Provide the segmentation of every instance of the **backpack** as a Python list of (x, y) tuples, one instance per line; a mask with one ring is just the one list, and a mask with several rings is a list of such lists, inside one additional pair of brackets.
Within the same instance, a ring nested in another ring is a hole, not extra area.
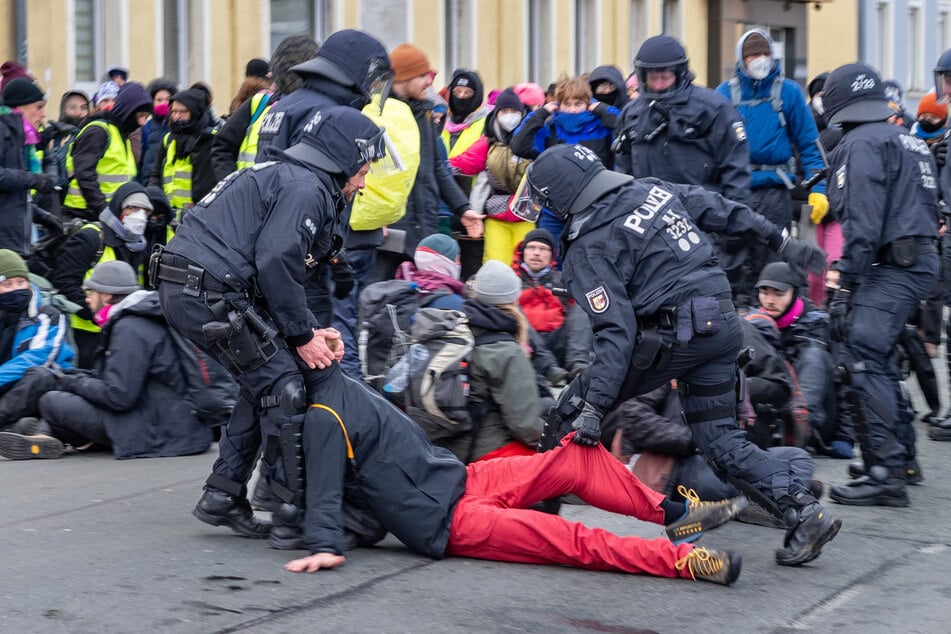
[(49, 278), (56, 266), (56, 256), (59, 249), (67, 239), (82, 228), (91, 225), (99, 232), (99, 244), (96, 254), (89, 266), (90, 269), (97, 264), (105, 249), (105, 236), (100, 222), (89, 222), (78, 219), (67, 224), (65, 230), (58, 234), (50, 234), (33, 244), (31, 253), (26, 259), (26, 263), (30, 272), (43, 278)]
[(191, 406), (193, 414), (210, 428), (227, 422), (237, 401), (239, 387), (230, 374), (221, 364), (201, 350), (193, 343), (177, 332), (174, 328), (167, 328), (178, 355), (186, 385), (184, 398)]
[(404, 280), (393, 279), (369, 284), (360, 294), (358, 302), (359, 328), (357, 335), (359, 356), (364, 379), (378, 390), (382, 390), (382, 382), (391, 351), (398, 342), (408, 345), (408, 334), (413, 316), (423, 307), (439, 297), (448, 294), (448, 291), (438, 291), (421, 296), (417, 284)]
[[(422, 308), (416, 315), (410, 331), (410, 342), (425, 346), (428, 356), (419, 370), (410, 375), (408, 386), (401, 396), (402, 404), (406, 414), (420, 425), (432, 441), (445, 441), (473, 430), (473, 420), (469, 412), (468, 395), (469, 388), (467, 375), (468, 359), (475, 342), (465, 314), (459, 311), (428, 308)], [(407, 351), (398, 343), (390, 360), (391, 364), (398, 362)]]

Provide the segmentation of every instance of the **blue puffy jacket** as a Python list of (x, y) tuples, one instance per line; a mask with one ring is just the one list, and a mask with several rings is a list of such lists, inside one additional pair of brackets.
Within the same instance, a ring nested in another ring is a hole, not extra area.
[(39, 290), (31, 284), (33, 294), (29, 305), (15, 325), (5, 326), (1, 328), (15, 328), (11, 349), (0, 350), (0, 386), (4, 386), (21, 379), (29, 368), (53, 362), (63, 368), (69, 368), (74, 357), (74, 352), (67, 340), (68, 326), (65, 316), (56, 308), (41, 300)]

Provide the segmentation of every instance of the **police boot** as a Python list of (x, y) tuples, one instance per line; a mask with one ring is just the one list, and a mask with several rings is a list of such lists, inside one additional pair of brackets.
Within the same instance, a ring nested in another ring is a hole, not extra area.
[(951, 441), (951, 415), (949, 417), (939, 421), (932, 422), (928, 432), (929, 438), (936, 441)]
[(836, 536), (841, 527), (841, 520), (834, 518), (820, 503), (810, 496), (804, 494), (800, 500), (806, 503), (801, 507), (790, 506), (785, 513), (787, 531), (784, 542), (784, 548), (777, 550), (775, 554), (776, 562), (781, 565), (798, 566), (813, 560), (820, 555), (822, 547)]
[(880, 464), (870, 468), (865, 476), (860, 477), (847, 484), (832, 486), (830, 492), (830, 498), (834, 501), (841, 504), (859, 506), (870, 506), (877, 505), (895, 507), (904, 507), (909, 505), (904, 479), (896, 475), (890, 474), (888, 469)]
[(693, 489), (688, 489), (682, 485), (678, 485), (678, 491), (686, 500), (686, 511), (680, 518), (665, 527), (665, 535), (675, 544), (687, 543), (695, 541), (701, 537), (704, 531), (713, 530), (733, 518), (748, 505), (747, 497), (743, 496), (717, 501), (701, 501)]
[(262, 475), (258, 479), (250, 502), (252, 509), (269, 512), (274, 512), (281, 503), (274, 494), (271, 488), (270, 483), (266, 477)]
[(246, 538), (262, 539), (268, 537), (271, 526), (270, 522), (257, 519), (254, 515), (250, 505), (245, 498), (237, 498), (227, 493), (209, 488), (204, 491), (203, 495), (192, 512), (195, 517), (204, 522), (213, 526), (227, 525), (236, 533)]
[(682, 558), (675, 563), (676, 570), (681, 571), (686, 568), (694, 580), (703, 580), (726, 585), (730, 585), (735, 582), (741, 572), (742, 559), (739, 553), (727, 550), (723, 551), (710, 550), (700, 547), (694, 547), (688, 555)]

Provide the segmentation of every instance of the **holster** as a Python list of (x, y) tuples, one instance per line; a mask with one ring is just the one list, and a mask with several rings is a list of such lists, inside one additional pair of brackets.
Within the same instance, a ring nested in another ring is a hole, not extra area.
[(147, 283), (152, 288), (157, 288), (160, 280), (159, 281), (158, 273), (161, 259), (164, 249), (164, 245), (156, 244), (153, 248), (149, 260), (147, 272)]
[(224, 356), (228, 362), (229, 368), (235, 375), (255, 370), (263, 365), (272, 358), (284, 347), (284, 343), (274, 328), (270, 326), (256, 313), (251, 306), (243, 311), (232, 310), (227, 313), (227, 322), (211, 322), (202, 326), (203, 333)]
[(669, 361), (670, 357), (671, 344), (666, 341), (663, 336), (655, 331), (643, 330), (638, 333), (638, 341), (635, 347), (632, 361), (632, 365), (639, 370), (645, 370), (653, 368), (664, 369)]

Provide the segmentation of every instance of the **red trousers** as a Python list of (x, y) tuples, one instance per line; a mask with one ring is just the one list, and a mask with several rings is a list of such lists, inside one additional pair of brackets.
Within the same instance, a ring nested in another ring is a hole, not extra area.
[(590, 569), (650, 574), (667, 577), (690, 576), (689, 570), (676, 571), (675, 562), (688, 554), (693, 548), (689, 543), (675, 546), (667, 538), (647, 539), (635, 536), (622, 537), (605, 530), (569, 521), (559, 516), (528, 510), (529, 505), (572, 492), (594, 507), (661, 524), (665, 518), (659, 502), (665, 497), (643, 484), (622, 464), (601, 446), (584, 447), (572, 442), (570, 433), (557, 449), (540, 454), (475, 462), (469, 465), (466, 491), (455, 507), (446, 554), (451, 555), (511, 562), (566, 565)]

